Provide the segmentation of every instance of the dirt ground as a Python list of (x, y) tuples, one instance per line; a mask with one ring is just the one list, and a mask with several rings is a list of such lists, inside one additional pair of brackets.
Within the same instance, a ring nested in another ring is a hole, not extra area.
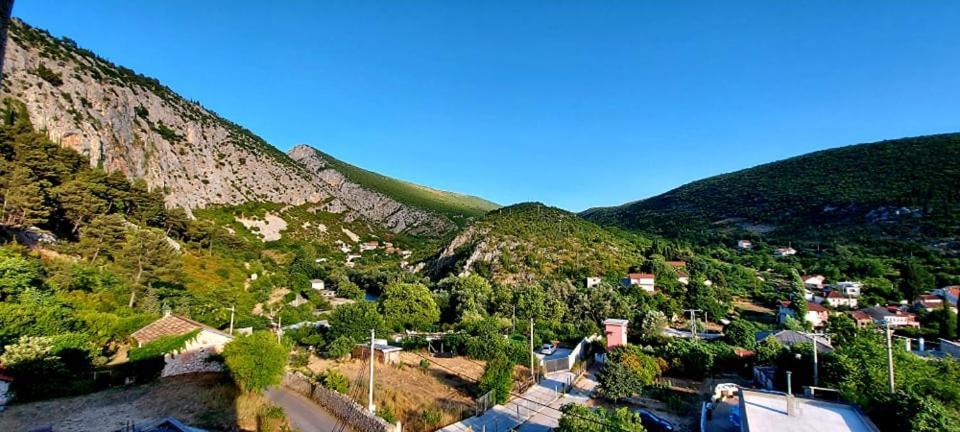
[[(401, 364), (388, 366), (378, 363), (375, 369), (375, 404), (379, 407), (389, 407), (403, 424), (404, 431), (424, 431), (455, 422), (472, 415), (474, 382), (464, 377), (478, 378), (483, 374), (484, 362), (461, 357), (449, 358), (435, 358), (425, 351), (415, 352), (403, 351), (400, 356)], [(331, 368), (337, 369), (353, 382), (357, 380), (363, 362), (356, 360), (336, 361), (313, 357), (309, 365), (310, 370), (319, 373)], [(428, 424), (424, 419), (423, 412), (440, 413), (440, 422), (434, 425)], [(367, 403), (367, 389), (365, 381), (355, 399), (363, 406)], [(420, 363), (425, 357), (431, 365), (425, 370), (420, 367)]]
[(172, 416), (190, 425), (209, 430), (227, 430), (237, 422), (237, 403), (238, 391), (227, 376), (219, 374), (200, 374), (166, 378), (147, 384), (116, 388), (86, 395), (45, 401), (10, 405), (0, 416), (0, 431), (25, 431), (43, 427), (50, 427), (59, 432), (115, 430), (130, 422), (138, 423), (162, 417)]

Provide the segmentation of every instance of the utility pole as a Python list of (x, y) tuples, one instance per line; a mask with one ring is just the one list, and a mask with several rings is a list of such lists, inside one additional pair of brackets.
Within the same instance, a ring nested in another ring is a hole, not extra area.
[(818, 337), (827, 336), (823, 333), (803, 333), (812, 338), (813, 342), (813, 382), (814, 386), (818, 386), (818, 376), (819, 378), (818, 369)]
[(531, 376), (536, 382), (536, 374), (534, 368), (535, 357), (536, 359), (534, 348), (534, 321), (532, 317), (530, 319), (530, 362)]
[(236, 305), (232, 305), (230, 309), (231, 313), (229, 331), (229, 335), (233, 335), (234, 326), (235, 306)]
[(703, 312), (703, 310), (697, 309), (687, 309), (682, 312), (689, 312), (690, 316), (691, 334), (694, 339), (698, 339), (696, 328), (696, 312)]
[(894, 372), (894, 368), (892, 348), (892, 334), (891, 327), (888, 322), (885, 329), (886, 343), (887, 352), (888, 372), (888, 389), (890, 393), (894, 393), (895, 389)]
[(375, 329), (371, 329), (371, 338), (369, 354), (368, 360), (370, 364), (369, 376), (368, 401), (368, 408), (371, 413), (375, 413), (375, 408), (373, 396), (374, 378), (374, 373), (375, 353), (374, 349), (375, 333)]
[(277, 341), (279, 345), (281, 343), (282, 331), (282, 316), (278, 314), (278, 318), (277, 337)]

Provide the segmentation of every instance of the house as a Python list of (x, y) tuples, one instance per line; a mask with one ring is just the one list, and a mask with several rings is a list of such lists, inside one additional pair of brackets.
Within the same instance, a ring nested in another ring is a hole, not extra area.
[(957, 306), (958, 304), (958, 297), (960, 297), (960, 285), (956, 286), (949, 286), (941, 288), (934, 290), (934, 293), (941, 296), (945, 300), (952, 305)]
[(896, 306), (876, 306), (863, 309), (860, 310), (870, 317), (876, 324), (885, 326), (890, 325), (896, 327), (914, 327), (919, 328), (920, 326), (915, 314), (902, 311)]
[(821, 289), (824, 287), (825, 277), (821, 275), (805, 275), (801, 277), (801, 278), (806, 288), (813, 289)]
[[(807, 301), (807, 311), (804, 319), (809, 322), (815, 327), (821, 327), (826, 324), (829, 318), (829, 314), (828, 310), (819, 304), (814, 303)], [(782, 324), (786, 319), (786, 317), (795, 317), (796, 313), (792, 306), (792, 301), (781, 301), (778, 310), (778, 322)]]
[(602, 280), (600, 277), (587, 277), (586, 280), (586, 286), (587, 288), (591, 288), (596, 286), (600, 284)]
[(607, 340), (607, 349), (608, 351), (618, 346), (622, 346), (627, 344), (627, 332), (628, 320), (622, 319), (606, 319), (603, 323), (605, 327), (605, 332)]
[(2, 365), (0, 365), (0, 412), (2, 412), (3, 408), (12, 398), (12, 394), (10, 391), (10, 387), (14, 380), (14, 378), (10, 376), (5, 374)]
[(321, 279), (311, 279), (310, 281), (311, 287), (312, 289), (321, 291), (325, 289), (325, 282)]
[(329, 298), (336, 297), (336, 292), (333, 290), (329, 290), (325, 289), (320, 291), (320, 295), (325, 298)]
[(747, 250), (752, 248), (752, 242), (749, 240), (739, 240), (737, 244), (738, 249), (743, 249)]
[[(388, 364), (399, 364), (400, 360), (400, 353), (403, 349), (399, 347), (390, 346), (385, 339), (375, 339), (373, 344), (376, 360), (381, 363)], [(350, 356), (355, 359), (365, 359), (369, 358), (370, 347), (370, 343), (356, 344)]]
[(825, 303), (831, 307), (836, 308), (842, 306), (852, 308), (856, 308), (858, 303), (858, 298), (842, 294), (836, 290), (832, 290), (827, 292), (821, 303)]
[(851, 318), (853, 319), (858, 329), (862, 329), (866, 328), (870, 326), (874, 323), (873, 319), (867, 314), (859, 310), (849, 312)]
[(676, 272), (677, 274), (677, 281), (682, 284), (684, 285), (688, 285), (689, 283), (689, 273), (685, 271), (681, 270)]
[(858, 282), (845, 281), (839, 282), (831, 288), (845, 295), (854, 297), (858, 297), (861, 295), (862, 283)]
[(786, 247), (788, 248), (777, 248), (774, 252), (774, 256), (777, 257), (783, 257), (795, 255), (797, 251), (791, 247)]
[(379, 246), (379, 242), (375, 240), (371, 240), (360, 244), (359, 246), (361, 252), (366, 251), (371, 251), (377, 249)]
[(215, 372), (222, 371), (222, 365), (216, 362), (207, 362), (208, 357), (222, 352), (224, 346), (233, 340), (233, 336), (214, 328), (186, 318), (168, 313), (161, 318), (134, 332), (131, 336), (136, 343), (138, 347), (164, 337), (185, 335), (192, 332), (197, 331), (197, 336), (187, 342), (182, 349), (165, 355), (165, 366), (162, 373), (163, 377), (188, 373), (203, 372)]
[(914, 310), (924, 310), (927, 312), (931, 312), (943, 308), (944, 303), (944, 299), (937, 295), (933, 294), (924, 294), (926, 295), (921, 295), (914, 301), (913, 306)]
[(639, 273), (631, 273), (626, 277), (621, 280), (624, 286), (630, 287), (631, 286), (638, 286), (647, 292), (655, 292), (655, 274)]
[[(791, 330), (781, 330), (779, 331), (760, 331), (755, 334), (756, 342), (761, 342), (767, 338), (772, 336), (785, 346), (792, 346), (798, 343), (806, 343), (813, 344), (814, 338), (804, 333)], [(830, 341), (822, 337), (818, 337), (817, 340), (818, 353), (830, 353), (834, 350)]]

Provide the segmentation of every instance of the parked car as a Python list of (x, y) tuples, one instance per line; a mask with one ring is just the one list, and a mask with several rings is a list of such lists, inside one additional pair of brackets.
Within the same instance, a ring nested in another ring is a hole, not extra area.
[(541, 348), (541, 354), (547, 355), (551, 355), (556, 352), (557, 348), (555, 345), (547, 343), (548, 344), (543, 344)]
[(648, 431), (655, 432), (670, 432), (674, 431), (674, 426), (668, 421), (657, 416), (648, 410), (642, 409), (638, 409), (634, 411), (640, 415), (642, 424)]

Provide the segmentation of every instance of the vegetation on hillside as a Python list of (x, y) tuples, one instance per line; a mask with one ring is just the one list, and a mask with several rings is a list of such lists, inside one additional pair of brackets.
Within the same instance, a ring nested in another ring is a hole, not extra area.
[(400, 202), (422, 209), (439, 213), (448, 217), (459, 226), (463, 226), (472, 219), (480, 217), (489, 211), (498, 208), (496, 204), (478, 197), (438, 190), (396, 179), (363, 169), (339, 160), (318, 150), (314, 150), (334, 169), (344, 175), (351, 181), (392, 198)]

